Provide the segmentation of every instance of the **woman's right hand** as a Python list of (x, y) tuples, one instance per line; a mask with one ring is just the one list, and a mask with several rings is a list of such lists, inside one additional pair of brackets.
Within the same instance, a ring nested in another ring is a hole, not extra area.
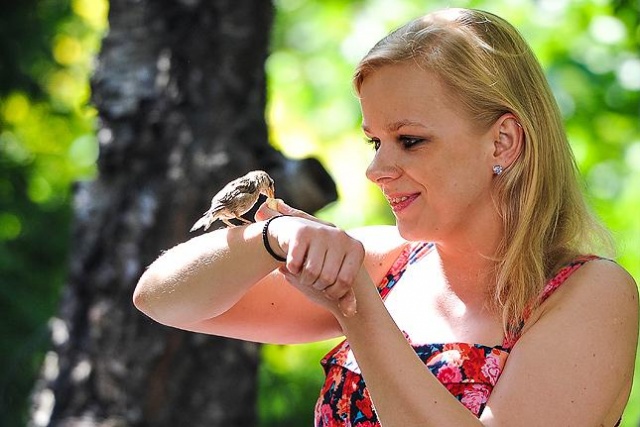
[(268, 231), (268, 241), (274, 251), (286, 258), (285, 265), (280, 269), (288, 281), (314, 302), (328, 309), (335, 315), (352, 316), (356, 311), (356, 302), (352, 287), (355, 279), (363, 264), (365, 253), (362, 243), (350, 236), (344, 231), (303, 211), (288, 206), (282, 200), (277, 200), (277, 210), (271, 209), (266, 202), (259, 208), (255, 216), (257, 221), (264, 220), (279, 215), (284, 216), (271, 222)]

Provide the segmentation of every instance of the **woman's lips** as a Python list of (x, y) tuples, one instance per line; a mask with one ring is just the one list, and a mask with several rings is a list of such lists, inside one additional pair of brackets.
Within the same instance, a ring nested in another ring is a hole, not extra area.
[(412, 193), (414, 194), (392, 195), (387, 195), (386, 199), (394, 212), (399, 212), (407, 208), (419, 195), (419, 193)]

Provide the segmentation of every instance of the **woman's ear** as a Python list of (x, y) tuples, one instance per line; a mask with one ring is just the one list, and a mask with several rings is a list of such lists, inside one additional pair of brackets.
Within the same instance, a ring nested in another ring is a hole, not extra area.
[(494, 135), (494, 149), (493, 156), (494, 164), (500, 165), (504, 168), (508, 168), (518, 157), (524, 148), (525, 138), (524, 130), (515, 115), (511, 113), (505, 113), (498, 119), (494, 125), (495, 132)]

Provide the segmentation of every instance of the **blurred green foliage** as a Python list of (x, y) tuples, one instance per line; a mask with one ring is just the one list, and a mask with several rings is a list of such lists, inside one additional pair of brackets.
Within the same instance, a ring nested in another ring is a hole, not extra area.
[(95, 112), (89, 105), (89, 75), (106, 21), (107, 0), (22, 0), (18, 2), (4, 2), (0, 16), (0, 312), (3, 320), (0, 326), (0, 425), (14, 426), (23, 425), (28, 396), (48, 343), (47, 322), (56, 310), (59, 294), (66, 275), (71, 213), (71, 185), (73, 181), (93, 177), (97, 155), (97, 143), (94, 130)]
[[(437, 1), (399, 0), (276, 0), (277, 14), (272, 37), (272, 53), (267, 63), (269, 102), (267, 115), (274, 143), (290, 157), (318, 156), (339, 183), (340, 200), (319, 214), (346, 229), (372, 223), (390, 223), (394, 220), (377, 190), (364, 179), (364, 171), (372, 154), (360, 131), (360, 111), (349, 80), (355, 64), (378, 39), (407, 20), (439, 7), (457, 6), (482, 8), (501, 15), (517, 26), (531, 44), (546, 69), (565, 118), (569, 134), (593, 207), (614, 232), (620, 247), (619, 262), (640, 279), (640, 124), (640, 7), (637, 1), (605, 0), (563, 0)], [(96, 114), (89, 104), (89, 77), (106, 23), (107, 0), (23, 0), (3, 4), (0, 20), (0, 310), (4, 319), (0, 326), (0, 425), (22, 425), (27, 395), (46, 347), (46, 322), (55, 312), (58, 296), (66, 275), (72, 182), (93, 177), (97, 155)], [(265, 346), (260, 377), (260, 403), (261, 427), (309, 425), (323, 374), (318, 361), (336, 342), (294, 346)], [(631, 426), (640, 422), (640, 390), (636, 385), (622, 425)]]

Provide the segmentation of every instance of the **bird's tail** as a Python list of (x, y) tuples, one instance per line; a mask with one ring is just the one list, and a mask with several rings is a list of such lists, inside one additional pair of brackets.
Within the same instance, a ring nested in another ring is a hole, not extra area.
[(207, 212), (194, 224), (190, 230), (190, 232), (192, 232), (202, 227), (204, 227), (205, 232), (210, 226), (213, 221), (213, 216), (211, 212)]

